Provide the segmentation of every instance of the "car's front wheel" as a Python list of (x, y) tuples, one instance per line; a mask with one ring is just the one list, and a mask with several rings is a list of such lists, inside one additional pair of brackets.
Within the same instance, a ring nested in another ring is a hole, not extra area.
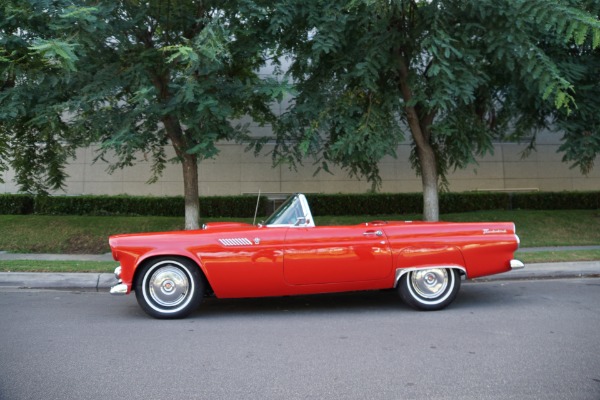
[(180, 318), (184, 317), (197, 308), (203, 297), (205, 286), (198, 266), (188, 259), (176, 257), (161, 257), (152, 260), (143, 266), (137, 278), (135, 286), (136, 299), (143, 310), (148, 314), (156, 318), (167, 319)]
[(444, 308), (454, 301), (460, 287), (460, 276), (458, 270), (450, 268), (432, 268), (428, 269), (421, 269), (409, 271), (402, 276), (398, 285), (398, 290), (403, 301), (415, 309), (429, 311), (439, 310)]

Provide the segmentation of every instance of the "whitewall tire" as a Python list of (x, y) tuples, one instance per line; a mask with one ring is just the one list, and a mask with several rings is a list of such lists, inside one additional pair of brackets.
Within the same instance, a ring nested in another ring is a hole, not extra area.
[(161, 257), (152, 260), (143, 265), (136, 280), (135, 287), (136, 299), (143, 310), (148, 314), (156, 318), (166, 319), (183, 318), (197, 308), (203, 297), (205, 288), (199, 267), (188, 259), (177, 257)]
[(430, 268), (428, 269), (419, 269), (410, 271), (401, 276), (398, 286), (398, 291), (403, 301), (412, 307), (419, 310), (430, 311), (439, 310), (444, 308), (454, 301), (460, 288), (460, 275), (458, 270), (450, 268)]

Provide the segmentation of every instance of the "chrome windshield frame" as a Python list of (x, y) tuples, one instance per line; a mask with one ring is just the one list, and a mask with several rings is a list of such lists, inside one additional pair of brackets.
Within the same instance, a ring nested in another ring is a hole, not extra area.
[(313, 218), (305, 195), (297, 193), (288, 198), (262, 225), (269, 227), (313, 227), (315, 226)]

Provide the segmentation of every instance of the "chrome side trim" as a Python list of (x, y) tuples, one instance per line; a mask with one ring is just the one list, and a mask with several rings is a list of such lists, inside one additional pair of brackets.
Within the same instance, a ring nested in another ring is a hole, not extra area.
[(250, 246), (253, 244), (252, 243), (249, 239), (245, 238), (225, 238), (221, 239), (217, 239), (222, 245), (227, 246)]
[(460, 271), (467, 277), (467, 272), (465, 268), (461, 266), (457, 265), (437, 265), (433, 266), (429, 265), (429, 266), (418, 267), (400, 268), (396, 268), (394, 288), (396, 288), (402, 276), (407, 273), (413, 271), (418, 270), (435, 269), (439, 268), (448, 269), (456, 269)]
[(515, 259), (512, 259), (510, 262), (510, 266), (512, 270), (517, 270), (522, 269), (525, 267), (524, 263), (519, 260)]
[(120, 283), (116, 285), (111, 287), (110, 292), (110, 294), (115, 295), (123, 295), (127, 294), (128, 287), (126, 284)]

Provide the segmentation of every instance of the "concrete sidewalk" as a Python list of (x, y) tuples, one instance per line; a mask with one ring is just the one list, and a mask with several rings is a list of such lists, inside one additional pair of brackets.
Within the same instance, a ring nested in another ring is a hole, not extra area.
[[(61, 289), (74, 289), (104, 291), (117, 283), (113, 273), (36, 273), (14, 272), (0, 272), (0, 287), (20, 288)], [(475, 281), (487, 281), (545, 279), (591, 277), (600, 277), (600, 261), (590, 261), (588, 262), (571, 262), (527, 264), (524, 269), (475, 279)], [(18, 254), (0, 253), (0, 260), (31, 260), (112, 261), (111, 254), (97, 255), (69, 255), (47, 254)]]

